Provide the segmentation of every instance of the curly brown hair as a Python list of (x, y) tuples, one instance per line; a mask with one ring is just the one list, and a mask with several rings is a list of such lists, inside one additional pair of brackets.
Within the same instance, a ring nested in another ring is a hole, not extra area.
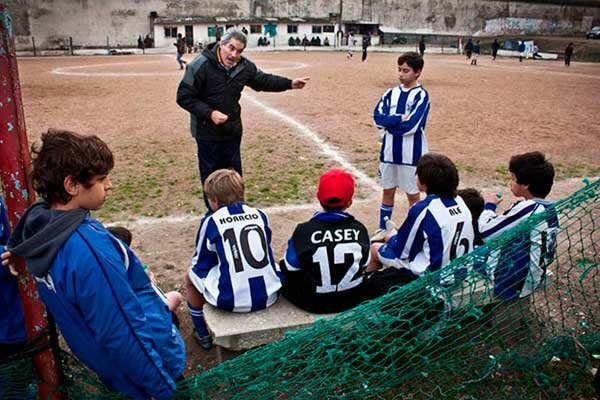
[(67, 193), (64, 187), (64, 179), (70, 175), (76, 181), (87, 187), (92, 185), (93, 178), (99, 175), (106, 175), (114, 166), (114, 161), (112, 153), (106, 143), (96, 136), (87, 136), (64, 130), (50, 129), (41, 136), (41, 146), (34, 144), (31, 149), (32, 155), (32, 167), (31, 178), (33, 186), (38, 195), (51, 204), (64, 204), (71, 200), (72, 196)]

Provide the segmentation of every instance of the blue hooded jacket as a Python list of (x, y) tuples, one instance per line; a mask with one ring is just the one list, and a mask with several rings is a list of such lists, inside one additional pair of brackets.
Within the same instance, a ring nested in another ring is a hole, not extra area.
[(24, 256), (29, 270), (36, 278), (41, 297), (53, 316), (71, 350), (84, 364), (97, 373), (101, 380), (109, 387), (137, 399), (169, 399), (176, 389), (174, 380), (182, 374), (185, 366), (185, 348), (180, 334), (172, 323), (170, 313), (154, 289), (140, 262), (129, 248), (109, 233), (104, 226), (82, 209), (68, 211), (50, 210), (46, 202), (40, 201), (32, 205), (21, 219), (9, 241), (9, 250), (14, 254)]
[[(27, 339), (22, 306), (21, 302), (16, 278), (10, 274), (8, 268), (0, 266), (0, 344), (6, 344), (10, 345), (20, 343), (24, 343)], [(0, 196), (0, 253), (4, 251), (4, 247), (7, 243), (10, 234), (7, 215), (5, 206)]]

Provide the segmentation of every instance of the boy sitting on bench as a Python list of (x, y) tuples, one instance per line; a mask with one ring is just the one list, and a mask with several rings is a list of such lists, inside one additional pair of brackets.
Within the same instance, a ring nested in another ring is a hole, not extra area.
[(525, 199), (514, 204), (502, 215), (497, 215), (495, 211), (502, 199), (493, 194), (486, 196), (485, 208), (478, 220), (480, 234), (484, 242), (496, 237), (536, 214), (546, 212), (545, 218), (531, 230), (520, 235), (492, 253), (488, 259), (489, 270), (494, 272), (494, 287), (496, 295), (506, 300), (525, 297), (533, 293), (543, 280), (546, 274), (546, 267), (553, 261), (556, 250), (556, 240), (559, 227), (558, 216), (552, 202), (544, 200), (552, 188), (554, 176), (554, 168), (542, 152), (531, 152), (511, 157), (509, 164), (509, 170), (512, 177), (510, 187), (513, 194)]
[(280, 272), (274, 260), (271, 248), (271, 232), (266, 215), (260, 210), (244, 204), (244, 183), (241, 176), (233, 170), (221, 169), (209, 175), (204, 184), (204, 189), (211, 211), (201, 221), (196, 241), (197, 247), (192, 260), (192, 266), (185, 278), (188, 307), (194, 326), (194, 337), (201, 347), (207, 350), (213, 346), (203, 315), (202, 308), (206, 302), (220, 309), (235, 312), (248, 312), (260, 310), (270, 306), (276, 302), (281, 285)]
[(320, 178), (317, 195), (323, 210), (318, 212), (308, 221), (298, 225), (288, 243), (285, 259), (281, 261), (281, 269), (285, 276), (285, 280), (282, 292), (287, 299), (300, 308), (315, 313), (332, 313), (344, 311), (364, 301), (363, 274), (369, 262), (369, 252), (370, 242), (366, 227), (346, 211), (351, 205), (354, 192), (354, 177), (349, 173), (340, 169), (333, 169), (324, 173)]

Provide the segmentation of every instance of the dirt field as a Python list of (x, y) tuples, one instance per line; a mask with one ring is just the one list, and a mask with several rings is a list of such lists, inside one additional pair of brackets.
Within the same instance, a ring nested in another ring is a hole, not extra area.
[[(105, 223), (124, 223), (134, 230), (134, 249), (155, 273), (162, 287), (169, 290), (178, 289), (193, 252), (195, 229), (204, 211), (198, 177), (195, 141), (189, 136), (189, 115), (175, 104), (175, 93), (181, 74), (173, 56), (90, 57), (19, 59), (19, 64), (29, 141), (35, 141), (49, 126), (98, 135), (108, 142), (117, 157), (113, 175), (114, 192), (105, 208), (95, 215)], [(375, 179), (378, 165), (378, 132), (372, 124), (372, 108), (386, 89), (397, 84), (396, 53), (371, 53), (365, 64), (356, 57), (349, 62), (343, 53), (248, 53), (263, 70), (292, 77), (310, 75), (311, 83), (303, 90), (276, 94), (245, 91), (242, 102), (245, 131), (242, 151), (248, 202), (266, 209), (272, 222), (275, 257), (283, 256), (285, 244), (295, 225), (318, 209), (313, 199), (319, 174), (333, 166), (352, 166), (363, 173), (352, 212), (372, 230), (378, 221), (379, 197)], [(446, 154), (458, 164), (462, 185), (504, 192), (509, 203), (507, 161), (512, 154), (533, 150), (545, 151), (557, 168), (558, 180), (550, 198), (562, 198), (581, 185), (580, 177), (600, 175), (598, 156), (600, 137), (598, 94), (600, 90), (600, 64), (573, 63), (568, 69), (559, 61), (541, 61), (500, 59), (494, 63), (485, 55), (474, 68), (463, 57), (426, 55), (425, 68), (421, 81), (430, 94), (431, 108), (426, 131), (430, 150)], [(203, 353), (189, 338), (189, 320), (183, 307), (179, 313), (188, 347), (190, 371), (199, 362), (205, 369), (215, 363), (213, 351)], [(394, 219), (400, 223), (405, 210), (405, 201), (399, 196)], [(328, 155), (323, 155), (323, 145), (328, 146)], [(280, 116), (293, 117), (294, 124)]]

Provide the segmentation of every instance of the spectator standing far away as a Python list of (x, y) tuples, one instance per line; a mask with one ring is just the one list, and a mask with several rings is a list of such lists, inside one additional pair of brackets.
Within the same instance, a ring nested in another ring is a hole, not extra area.
[(574, 44), (572, 41), (566, 48), (564, 54), (564, 58), (565, 66), (569, 67), (574, 50)]
[(473, 47), (472, 39), (470, 37), (464, 47), (465, 53), (465, 55), (468, 60), (470, 60), (472, 55)]
[(422, 57), (424, 55), (426, 48), (425, 39), (424, 35), (423, 37), (422, 35), (419, 44), (419, 51)]
[(367, 34), (363, 36), (362, 47), (362, 62), (366, 62), (367, 58), (367, 50), (368, 48), (371, 44), (371, 35), (372, 34), (368, 33)]
[(500, 47), (500, 44), (499, 44), (497, 39), (495, 39), (491, 46), (492, 50), (492, 60), (495, 61), (497, 56), (498, 51)]

